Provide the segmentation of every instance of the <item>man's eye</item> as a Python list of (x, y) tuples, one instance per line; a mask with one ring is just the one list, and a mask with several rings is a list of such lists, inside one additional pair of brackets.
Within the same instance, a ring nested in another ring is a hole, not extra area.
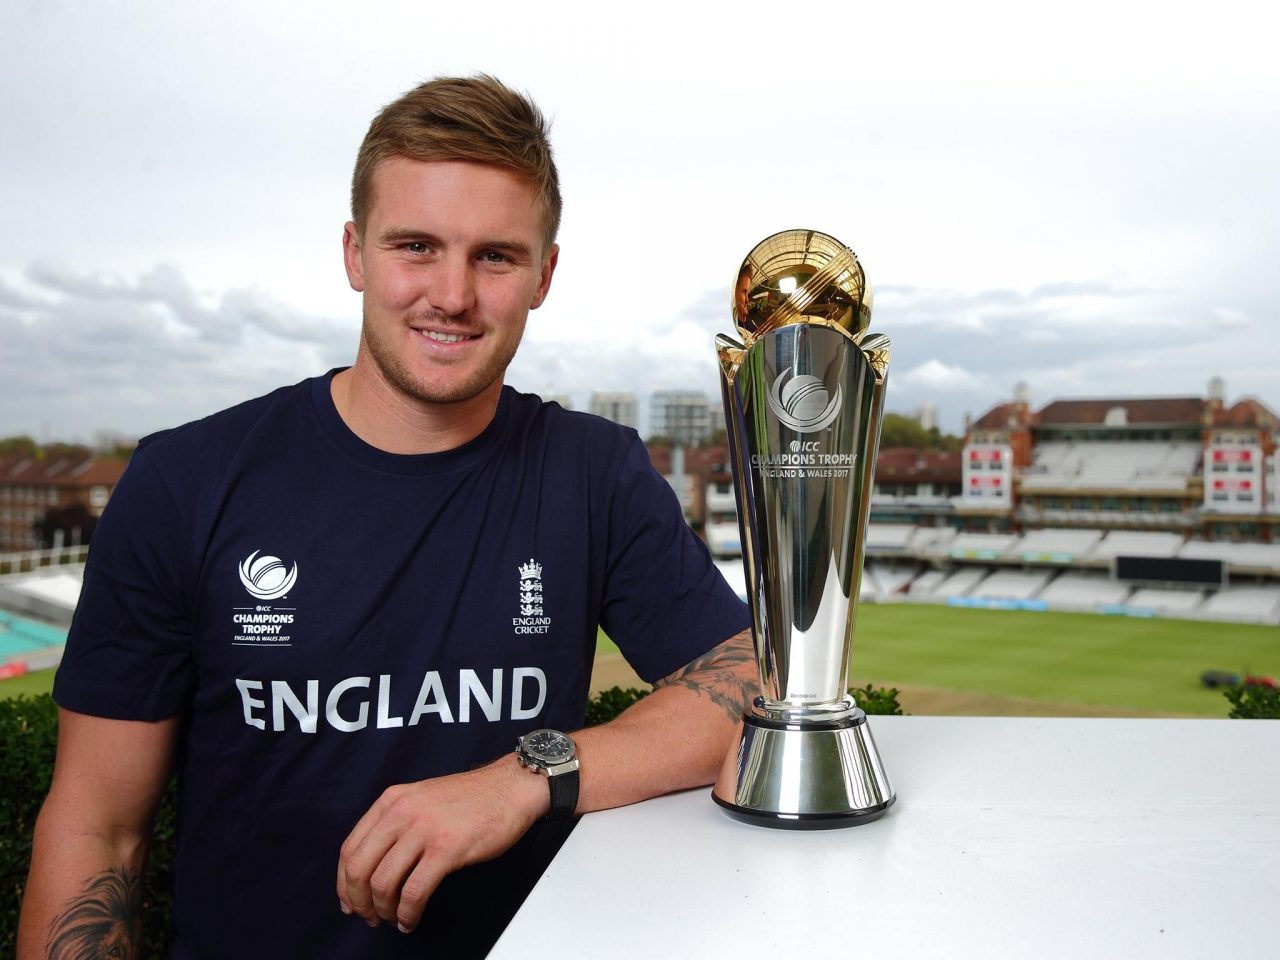
[(429, 246), (424, 242), (418, 241), (413, 241), (402, 244), (402, 248), (407, 252), (420, 255), (428, 253), (430, 250)]
[(509, 262), (509, 258), (503, 253), (496, 251), (487, 251), (481, 254), (480, 259), (487, 263), (500, 264)]

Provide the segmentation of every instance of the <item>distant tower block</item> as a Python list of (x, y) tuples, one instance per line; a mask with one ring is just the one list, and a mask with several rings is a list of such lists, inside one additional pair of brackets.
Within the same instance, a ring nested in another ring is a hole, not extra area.
[(1215, 401), (1219, 404), (1224, 404), (1226, 397), (1226, 381), (1220, 376), (1215, 375), (1209, 380), (1208, 387), (1208, 396), (1210, 400)]
[(1029, 388), (1025, 381), (1020, 381), (1015, 385), (1014, 392), (1014, 403), (1029, 406), (1031, 397)]
[(571, 396), (567, 394), (548, 392), (540, 395), (545, 403), (555, 402), (566, 410), (574, 410)]
[(934, 429), (938, 426), (938, 410), (935, 404), (926, 401), (922, 403), (917, 413), (917, 419), (921, 428), (927, 431)]
[(591, 398), (589, 412), (624, 426), (634, 428), (638, 427), (637, 406), (635, 394), (631, 392), (613, 392), (595, 391)]
[(659, 391), (652, 394), (650, 406), (650, 435), (668, 438), (679, 444), (694, 445), (707, 438), (712, 433), (711, 406), (705, 393), (698, 391)]

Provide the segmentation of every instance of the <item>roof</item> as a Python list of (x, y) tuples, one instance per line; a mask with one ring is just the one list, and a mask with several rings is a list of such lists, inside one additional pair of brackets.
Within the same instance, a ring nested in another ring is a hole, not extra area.
[(27, 457), (17, 457), (0, 460), (0, 484), (70, 488), (85, 488), (93, 486), (111, 486), (117, 483), (123, 473), (128, 461), (123, 458), (90, 456), (86, 458), (73, 458), (57, 457), (49, 459), (35, 459)]
[(1197, 425), (1201, 423), (1206, 401), (1198, 397), (1169, 397), (1165, 398), (1113, 398), (1070, 400), (1056, 400), (1041, 409), (1036, 419), (1039, 426), (1104, 425), (1109, 411), (1118, 408), (1125, 409), (1127, 425), (1146, 424), (1180, 424)]
[(1217, 426), (1240, 426), (1273, 428), (1277, 422), (1277, 416), (1262, 403), (1252, 398), (1246, 398), (1239, 401), (1231, 407), (1217, 412), (1212, 423)]
[(880, 449), (877, 457), (876, 478), (883, 481), (888, 478), (923, 481), (930, 480), (960, 482), (962, 473), (960, 452), (953, 452), (907, 447)]
[(1007, 428), (1016, 407), (1015, 403), (1003, 403), (997, 405), (979, 418), (970, 425), (969, 430), (997, 430)]

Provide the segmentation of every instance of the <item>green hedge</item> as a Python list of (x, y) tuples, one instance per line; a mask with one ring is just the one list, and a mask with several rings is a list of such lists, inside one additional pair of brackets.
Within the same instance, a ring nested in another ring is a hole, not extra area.
[(1223, 693), (1232, 706), (1228, 716), (1232, 718), (1249, 719), (1280, 719), (1280, 689), (1262, 683), (1245, 683), (1225, 689)]
[[(5, 826), (0, 832), (0, 956), (12, 956), (16, 951), (16, 931), (22, 895), (31, 854), (31, 839), (35, 821), (51, 780), (57, 733), (57, 708), (48, 693), (33, 697), (24, 696), (0, 700), (0, 823)], [(175, 787), (171, 782), (159, 807), (143, 891), (143, 940), (141, 956), (164, 957), (168, 952), (176, 805)], [(604, 724), (650, 692), (614, 687), (589, 700), (586, 725)], [(897, 691), (873, 690), (869, 687), (852, 692), (867, 713), (902, 713), (897, 704)]]

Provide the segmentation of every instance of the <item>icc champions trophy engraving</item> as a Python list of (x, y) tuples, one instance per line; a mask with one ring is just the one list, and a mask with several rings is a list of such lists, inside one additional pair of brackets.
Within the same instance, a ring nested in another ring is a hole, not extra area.
[(880, 817), (896, 799), (876, 749), (866, 717), (847, 693), (847, 678), (890, 349), (889, 338), (868, 331), (872, 295), (855, 253), (832, 237), (812, 230), (791, 230), (766, 238), (745, 258), (735, 286), (733, 313), (741, 344), (723, 334), (716, 337), (756, 654), (764, 692), (745, 715), (741, 740), (731, 749), (713, 791), (714, 799), (734, 817), (765, 826), (826, 829), (864, 822)]

